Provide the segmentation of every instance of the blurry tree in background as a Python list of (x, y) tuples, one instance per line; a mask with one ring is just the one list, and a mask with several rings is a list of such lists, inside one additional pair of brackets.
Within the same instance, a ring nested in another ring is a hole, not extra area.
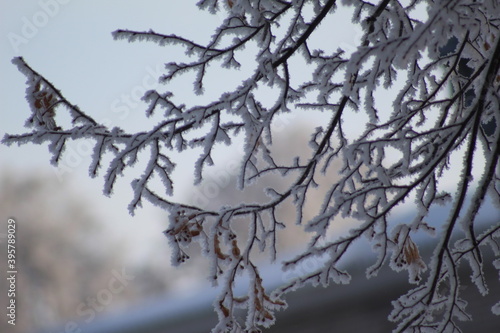
[[(190, 62), (168, 62), (163, 76), (164, 90), (149, 90), (144, 97), (147, 116), (159, 120), (154, 127), (134, 134), (96, 122), (90, 113), (69, 102), (52, 83), (20, 57), (12, 61), (27, 78), (27, 97), (32, 113), (26, 124), (33, 132), (3, 137), (4, 144), (48, 143), (56, 166), (69, 140), (90, 139), (95, 143), (89, 176), (95, 177), (103, 170), (105, 194), (110, 195), (119, 176), (132, 176), (133, 198), (128, 208), (132, 214), (145, 199), (169, 212), (170, 226), (165, 232), (174, 251), (173, 264), (180, 264), (188, 260), (187, 249), (193, 241), (198, 241), (211, 266), (207, 276), (221, 291), (214, 303), (220, 320), (213, 332), (257, 332), (275, 322), (274, 311), (286, 308), (284, 294), (308, 284), (349, 283), (351, 278), (341, 262), (360, 239), (368, 239), (378, 259), (366, 271), (368, 278), (376, 275), (386, 264), (396, 271), (407, 270), (414, 287), (394, 302), (390, 318), (397, 332), (459, 332), (458, 320), (468, 320), (466, 302), (461, 299), (457, 269), (464, 262), (472, 268), (472, 280), (483, 295), (489, 292), (482, 272), (484, 246), (490, 246), (497, 256), (494, 263), (500, 269), (499, 220), (479, 228), (475, 219), (487, 196), (498, 205), (500, 201), (500, 172), (498, 167), (500, 122), (500, 3), (496, 0), (481, 1), (467, 0), (412, 1), (304, 0), (291, 1), (203, 0), (198, 2), (199, 8), (226, 16), (207, 43), (153, 31), (116, 30), (115, 39), (152, 42), (164, 46), (185, 48)], [(240, 148), (241, 154), (236, 169), (238, 187), (244, 191), (258, 181), (266, 184), (266, 202), (233, 201), (214, 208), (171, 201), (176, 181), (172, 174), (186, 152), (194, 152), (200, 156), (194, 165), (195, 184), (200, 186), (210, 167), (220, 163), (221, 144)], [(312, 257), (320, 264), (318, 270), (304, 274), (271, 292), (265, 290), (255, 254), (268, 251), (272, 261), (278, 257), (276, 240), (293, 222), (311, 234), (302, 254), (283, 262), (284, 269), (292, 269)], [(281, 118), (289, 114), (322, 115), (325, 120), (308, 135), (309, 156), (280, 160), (273, 141)], [(176, 99), (176, 80), (186, 76), (194, 79), (194, 93), (207, 98)], [(416, 233), (438, 237), (433, 256), (427, 263), (420, 255)], [(360, 33), (349, 46), (336, 45), (333, 35), (344, 34), (348, 27), (339, 24), (347, 14), (353, 17), (352, 28)], [(339, 236), (328, 233), (341, 217), (351, 217), (350, 233)], [(448, 209), (447, 217), (434, 224), (428, 221), (428, 214), (438, 204)], [(404, 223), (392, 217), (400, 209), (408, 209), (414, 216)], [(287, 203), (295, 207), (295, 218), (281, 218), (280, 209)], [(319, 203), (314, 217), (304, 215), (304, 208), (311, 199)], [(236, 294), (238, 280), (250, 282), (244, 294)], [(221, 91), (215, 95), (209, 81), (216, 74)], [(135, 165), (143, 171), (138, 177), (129, 172)], [(493, 312), (500, 315), (500, 303), (491, 305)], [(245, 320), (239, 314), (238, 307), (246, 310)], [(245, 227), (246, 234), (234, 232)], [(450, 176), (455, 182), (450, 191)], [(282, 178), (278, 183), (267, 179)]]
[[(168, 288), (167, 278), (155, 272), (155, 268), (146, 263), (141, 267), (126, 264), (123, 250), (126, 245), (104, 233), (102, 225), (91, 212), (91, 207), (69, 186), (61, 186), (61, 183), (47, 180), (52, 177), (44, 177), (42, 173), (19, 177), (12, 171), (3, 170), (0, 180), (0, 212), (11, 214), (16, 219), (16, 261), (18, 266), (16, 302), (18, 311), (18, 319), (14, 327), (2, 319), (0, 330), (4, 332), (32, 332), (36, 330), (49, 329), (69, 320), (84, 322), (92, 320), (98, 315), (137, 300), (163, 292)], [(113, 299), (101, 297), (100, 291), (108, 288), (109, 281), (121, 272), (125, 265), (128, 276), (133, 276), (134, 280), (113, 283)], [(0, 256), (0, 267), (7, 267), (7, 256)], [(0, 246), (7, 246), (4, 240)], [(3, 295), (7, 294), (6, 290), (1, 290)], [(1, 283), (2, 288), (8, 284)]]

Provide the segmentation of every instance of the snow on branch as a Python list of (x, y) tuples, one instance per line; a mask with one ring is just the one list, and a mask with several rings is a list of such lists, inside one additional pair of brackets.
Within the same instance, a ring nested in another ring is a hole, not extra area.
[[(447, 0), (406, 2), (382, 0), (376, 3), (355, 0), (225, 1), (199, 1), (198, 7), (227, 15), (206, 45), (178, 35), (147, 31), (115, 30), (113, 37), (131, 42), (152, 41), (163, 47), (182, 47), (193, 60), (188, 63), (166, 61), (166, 72), (159, 79), (163, 82), (194, 72), (194, 93), (203, 95), (208, 73), (220, 66), (226, 70), (241, 70), (243, 63), (253, 65), (240, 82), (204, 104), (175, 103), (173, 91), (147, 91), (143, 99), (147, 102), (146, 116), (163, 115), (156, 127), (133, 134), (101, 125), (69, 101), (44, 77), (32, 69), (21, 57), (12, 61), (27, 78), (27, 98), (31, 111), (26, 124), (33, 132), (3, 137), (3, 144), (48, 143), (56, 166), (68, 140), (93, 139), (94, 147), (89, 175), (97, 176), (107, 155), (104, 192), (109, 195), (126, 168), (136, 168), (138, 159), (147, 161), (139, 177), (131, 181), (133, 193), (129, 209), (131, 214), (146, 200), (169, 212), (169, 226), (164, 232), (173, 250), (172, 261), (175, 266), (189, 260), (188, 249), (195, 240), (211, 265), (207, 277), (221, 291), (213, 303), (219, 321), (213, 332), (256, 332), (275, 323), (275, 311), (286, 309), (285, 294), (307, 285), (349, 284), (352, 273), (343, 265), (361, 238), (368, 241), (376, 257), (365, 273), (372, 278), (386, 265), (396, 272), (405, 271), (414, 288), (394, 301), (391, 316), (396, 332), (460, 332), (458, 321), (471, 319), (465, 301), (461, 298), (458, 271), (464, 263), (472, 268), (472, 281), (483, 295), (489, 292), (483, 269), (483, 246), (493, 248), (496, 268), (500, 268), (499, 218), (481, 224), (477, 217), (488, 198), (500, 207), (500, 178), (498, 162), (500, 135), (500, 5), (498, 1)], [(196, 186), (204, 182), (208, 166), (217, 165), (213, 152), (222, 145), (234, 146), (244, 137), (237, 177), (242, 196), (238, 204), (223, 204), (217, 209), (176, 202), (170, 198), (180, 181), (172, 175), (178, 162), (173, 153), (190, 151), (199, 155), (193, 166)], [(309, 134), (309, 150), (285, 163), (279, 159), (275, 144), (277, 119), (285, 113), (312, 114), (319, 111), (327, 118)], [(318, 267), (269, 292), (260, 263), (256, 258), (260, 252), (269, 252), (272, 260), (282, 259), (284, 269), (293, 271), (307, 260), (314, 259)], [(281, 257), (277, 238), (295, 222), (308, 236), (301, 253), (290, 259)], [(324, 24), (336, 35), (348, 30), (330, 17), (353, 14), (352, 25), (362, 30), (350, 51), (335, 44), (334, 37), (318, 33)], [(245, 192), (258, 183), (266, 183), (264, 202), (246, 202)], [(339, 236), (332, 232), (339, 220), (351, 222), (349, 233)], [(288, 205), (295, 207), (295, 218), (283, 220), (278, 212)], [(394, 212), (410, 205), (411, 218), (401, 221)], [(431, 258), (423, 254), (429, 237), (436, 237)], [(70, 113), (71, 125), (62, 125), (58, 119), (63, 112)], [(449, 187), (449, 174), (458, 167), (460, 174), (454, 174), (455, 193)], [(436, 205), (447, 211), (447, 216), (431, 217)], [(248, 286), (242, 294), (235, 284), (248, 280)], [(269, 178), (280, 180), (281, 185), (267, 184)], [(493, 313), (500, 313), (498, 304), (492, 306)], [(247, 312), (242, 321), (241, 309)]]

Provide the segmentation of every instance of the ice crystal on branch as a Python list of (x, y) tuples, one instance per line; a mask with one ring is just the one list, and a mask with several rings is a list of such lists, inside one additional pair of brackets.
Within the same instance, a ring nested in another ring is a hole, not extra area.
[[(461, 299), (457, 268), (465, 262), (472, 268), (472, 280), (483, 295), (489, 291), (484, 278), (482, 248), (489, 245), (499, 257), (500, 222), (497, 216), (486, 228), (477, 226), (477, 215), (487, 196), (500, 204), (500, 177), (498, 161), (500, 154), (500, 3), (496, 1), (449, 0), (419, 1), (298, 0), (294, 1), (205, 0), (198, 3), (199, 8), (226, 16), (206, 45), (180, 36), (152, 31), (117, 30), (113, 34), (116, 39), (156, 43), (162, 47), (183, 47), (192, 61), (185, 63), (166, 61), (165, 73), (158, 79), (165, 84), (193, 72), (195, 94), (204, 94), (209, 71), (239, 69), (250, 64), (243, 79), (224, 93), (201, 105), (177, 104), (172, 91), (149, 90), (143, 98), (149, 104), (145, 115), (163, 114), (163, 119), (148, 131), (129, 133), (99, 124), (69, 101), (46, 79), (19, 57), (13, 61), (27, 77), (27, 97), (32, 113), (26, 125), (34, 132), (4, 136), (3, 143), (48, 142), (56, 165), (68, 139), (94, 139), (94, 152), (89, 174), (94, 178), (100, 171), (104, 156), (112, 156), (104, 173), (106, 194), (110, 194), (117, 179), (128, 168), (133, 168), (143, 149), (150, 153), (141, 177), (132, 180), (133, 198), (129, 207), (131, 214), (145, 199), (169, 212), (170, 224), (165, 233), (172, 247), (174, 265), (190, 260), (186, 250), (193, 240), (199, 242), (210, 263), (209, 279), (221, 289), (214, 306), (220, 320), (213, 332), (255, 332), (274, 323), (276, 310), (285, 309), (284, 294), (308, 284), (349, 283), (351, 276), (341, 263), (359, 238), (369, 239), (377, 258), (366, 274), (374, 277), (385, 264), (396, 271), (407, 270), (410, 282), (419, 285), (393, 302), (394, 308), (389, 319), (397, 323), (397, 332), (439, 331), (450, 332), (460, 331), (456, 320), (470, 320), (465, 301)], [(195, 151), (200, 155), (194, 166), (195, 184), (203, 182), (207, 167), (215, 163), (213, 155), (218, 144), (233, 145), (244, 135), (238, 180), (243, 194), (250, 184), (269, 177), (283, 178), (287, 188), (268, 186), (266, 202), (225, 205), (213, 210), (170, 200), (176, 184), (171, 174), (177, 165), (172, 152)], [(296, 206), (296, 222), (312, 236), (303, 253), (284, 262), (284, 268), (292, 270), (313, 257), (320, 264), (315, 271), (305, 273), (271, 292), (267, 291), (254, 254), (267, 251), (277, 258), (276, 237), (295, 221), (279, 219), (279, 209), (287, 203)], [(278, 160), (274, 149), (275, 122), (281, 114), (320, 111), (329, 119), (311, 133), (307, 158), (296, 156), (290, 164)], [(350, 49), (339, 47), (331, 36), (319, 32), (324, 24), (336, 35), (347, 29), (329, 18), (350, 13), (354, 16), (352, 22), (362, 33)], [(431, 260), (421, 257), (420, 231), (438, 239)], [(337, 236), (329, 231), (340, 218), (355, 220), (348, 235)], [(390, 215), (410, 201), (414, 203), (413, 218), (403, 223)], [(461, 169), (454, 194), (443, 185), (451, 167)], [(311, 219), (305, 212), (307, 203), (319, 187), (323, 197)], [(448, 213), (437, 224), (428, 222), (430, 210), (442, 204)], [(243, 276), (250, 281), (245, 295), (237, 294), (235, 283)], [(71, 126), (58, 125), (61, 112), (70, 112)], [(368, 121), (354, 129), (347, 125), (357, 116)], [(239, 308), (247, 311), (244, 322), (236, 313)], [(337, 174), (336, 181), (322, 181), (330, 174)], [(160, 180), (164, 190), (158, 192), (156, 182)], [(244, 224), (246, 235), (236, 231)], [(498, 304), (491, 307), (498, 314)], [(273, 93), (262, 94), (264, 88)], [(333, 161), (341, 161), (338, 169)]]

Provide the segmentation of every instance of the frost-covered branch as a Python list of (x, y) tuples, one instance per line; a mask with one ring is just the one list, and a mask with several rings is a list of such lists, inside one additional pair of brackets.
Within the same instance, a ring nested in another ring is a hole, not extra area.
[[(390, 317), (399, 332), (442, 331), (459, 332), (458, 320), (471, 320), (460, 294), (459, 270), (465, 261), (473, 270), (472, 280), (484, 295), (488, 290), (484, 276), (482, 248), (489, 245), (495, 253), (497, 269), (500, 252), (500, 220), (478, 224), (478, 214), (488, 199), (500, 206), (500, 177), (498, 165), (500, 150), (500, 3), (494, 1), (451, 0), (406, 2), (382, 0), (374, 3), (355, 0), (299, 0), (293, 1), (203, 0), (197, 6), (227, 16), (205, 44), (177, 35), (146, 31), (116, 30), (112, 36), (132, 42), (153, 42), (162, 47), (184, 47), (190, 63), (167, 61), (165, 72), (159, 79), (168, 88), (148, 91), (142, 99), (147, 103), (146, 117), (164, 115), (155, 127), (134, 134), (102, 125), (67, 100), (48, 80), (29, 66), (21, 57), (13, 61), (27, 78), (27, 99), (32, 112), (26, 124), (33, 132), (4, 136), (3, 143), (48, 143), (56, 166), (69, 140), (91, 139), (95, 143), (89, 176), (104, 175), (106, 194), (111, 194), (117, 179), (140, 159), (147, 161), (139, 178), (132, 180), (133, 194), (129, 209), (132, 214), (146, 199), (169, 213), (169, 227), (164, 231), (173, 251), (172, 262), (176, 265), (189, 260), (188, 249), (195, 240), (210, 263), (209, 280), (221, 290), (213, 305), (220, 320), (213, 332), (256, 332), (275, 323), (275, 311), (285, 309), (284, 294), (307, 285), (349, 284), (351, 273), (341, 265), (360, 239), (367, 239), (377, 257), (365, 273), (371, 278), (387, 265), (396, 272), (407, 271), (410, 283), (418, 285), (395, 301)], [(171, 198), (179, 180), (172, 176), (177, 163), (173, 152), (194, 152), (199, 156), (194, 165), (195, 187), (203, 183), (220, 145), (237, 145), (243, 140), (237, 178), (242, 197), (252, 184), (265, 184), (269, 176), (280, 180), (281, 186), (266, 185), (264, 201), (221, 205), (218, 209), (175, 202)], [(309, 150), (287, 162), (280, 161), (275, 148), (276, 124), (282, 114), (315, 114), (321, 112), (324, 118), (310, 134)], [(177, 103), (169, 84), (187, 73), (194, 73), (194, 94), (203, 94), (209, 75), (219, 66), (227, 70), (241, 70), (242, 80), (205, 104)], [(286, 270), (293, 270), (309, 259), (317, 260), (318, 266), (272, 291), (266, 289), (257, 255), (268, 251), (272, 261), (281, 259)], [(280, 257), (277, 239), (295, 221), (310, 237), (303, 251), (292, 259)], [(351, 49), (339, 47), (332, 38), (318, 33), (324, 24), (335, 33), (345, 33), (332, 17), (353, 14), (353, 25), (362, 30)], [(438, 237), (431, 259), (421, 255), (425, 237)], [(331, 232), (342, 219), (351, 223), (349, 233), (340, 236)], [(296, 208), (295, 219), (283, 219), (278, 212), (289, 204)], [(410, 220), (400, 221), (395, 212), (409, 203)], [(438, 205), (446, 207), (448, 216), (431, 219), (432, 210)], [(456, 193), (451, 192), (448, 178), (455, 177)], [(248, 287), (243, 294), (235, 285), (248, 281)], [(72, 121), (63, 124), (59, 119), (65, 111)], [(311, 199), (316, 201), (319, 192), (321, 197), (316, 208), (309, 208)], [(239, 309), (246, 311), (246, 319), (241, 321)], [(101, 170), (105, 160), (110, 161), (106, 171)], [(492, 308), (500, 314), (500, 303)], [(461, 173), (453, 174), (458, 165)]]

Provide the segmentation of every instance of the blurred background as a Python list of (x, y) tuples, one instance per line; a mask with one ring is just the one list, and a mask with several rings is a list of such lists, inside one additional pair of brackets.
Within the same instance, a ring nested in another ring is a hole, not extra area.
[[(4, 255), (8, 218), (14, 218), (17, 226), (17, 319), (15, 328), (7, 324), (5, 314), (0, 321), (0, 332), (32, 332), (55, 328), (69, 320), (94, 322), (92, 311), (97, 318), (121, 311), (133, 304), (173, 291), (179, 293), (205, 281), (195, 270), (196, 264), (174, 269), (170, 266), (170, 250), (162, 232), (167, 226), (166, 213), (146, 203), (133, 217), (128, 214), (127, 207), (131, 194), (129, 181), (122, 181), (110, 199), (102, 194), (102, 179), (88, 178), (89, 146), (85, 143), (72, 142), (59, 168), (50, 165), (46, 146), (26, 145), (20, 147), (0, 145), (0, 245)], [(183, 32), (189, 35), (197, 34), (206, 39), (209, 28), (200, 32), (200, 26), (186, 25), (184, 14), (195, 11), (195, 3), (155, 1), (88, 1), (38, 0), (16, 1), (0, 0), (0, 136), (31, 131), (22, 126), (31, 112), (25, 99), (26, 79), (11, 62), (13, 57), (20, 56), (62, 91), (65, 96), (99, 121), (119, 126), (131, 131), (147, 126), (140, 98), (146, 89), (154, 89), (168, 53), (172, 58), (183, 56), (183, 51), (168, 50), (149, 43), (141, 46), (113, 40), (111, 32), (120, 28), (147, 30), (151, 28), (164, 32)], [(0, 308), (6, 309), (6, 256), (1, 255)], [(125, 284), (115, 283), (111, 299), (107, 298), (110, 281), (124, 274), (129, 277)], [(188, 179), (176, 198), (185, 197), (190, 183)], [(206, 15), (205, 24), (212, 24), (217, 20)]]
[[(102, 195), (102, 178), (90, 179), (88, 173), (90, 146), (84, 142), (72, 142), (59, 167), (49, 165), (50, 156), (45, 145), (0, 146), (0, 240), (2, 248), (1, 261), (0, 308), (7, 306), (6, 262), (5, 256), (7, 220), (13, 217), (17, 226), (17, 318), (15, 328), (8, 324), (2, 314), (0, 332), (62, 332), (80, 329), (84, 332), (125, 332), (127, 327), (132, 332), (207, 332), (217, 319), (211, 307), (214, 292), (205, 280), (206, 261), (196, 256), (182, 267), (171, 268), (169, 246), (162, 232), (167, 226), (166, 213), (147, 203), (131, 217), (126, 209), (132, 194), (128, 179), (118, 181), (114, 195), (108, 198)], [(130, 43), (112, 40), (111, 31), (123, 28), (181, 34), (201, 42), (206, 41), (223, 17), (197, 11), (194, 1), (162, 1), (32, 0), (16, 1), (0, 0), (0, 136), (28, 132), (23, 126), (30, 113), (25, 97), (25, 78), (10, 61), (19, 55), (50, 81), (71, 101), (97, 120), (133, 131), (149, 127), (140, 98), (145, 90), (157, 88), (156, 78), (160, 75), (164, 62), (185, 59), (182, 49), (158, 46), (152, 43)], [(332, 323), (330, 310), (337, 313), (336, 327), (343, 332), (340, 320), (352, 325), (360, 323), (353, 318), (371, 313), (384, 333), (392, 327), (385, 318), (391, 310), (390, 302), (409, 287), (406, 273), (386, 275), (392, 278), (366, 282), (362, 268), (369, 265), (368, 247), (361, 243), (350, 265), (359, 271), (361, 279), (345, 289), (331, 287), (329, 293), (321, 290), (300, 292), (290, 300), (290, 309), (279, 315), (276, 331), (290, 331), (301, 322), (306, 332), (313, 326), (320, 331), (330, 329), (320, 323)], [(178, 186), (173, 199), (213, 207), (234, 201), (236, 191), (234, 173), (226, 167), (238, 161), (238, 144), (217, 157), (226, 168), (210, 169), (204, 184), (192, 190), (193, 169), (180, 167), (177, 172)], [(277, 130), (276, 150), (283, 161), (297, 154), (307, 157), (309, 132), (328, 118), (295, 115), (281, 119), (277, 124), (287, 131)], [(307, 235), (291, 224), (280, 241), (280, 247), (287, 256), (300, 250)], [(270, 266), (262, 275), (269, 275), (271, 287), (292, 277)], [(177, 99), (191, 98), (192, 83), (187, 79), (176, 83)], [(341, 36), (335, 36), (337, 44), (347, 48), (355, 44), (356, 32), (345, 31)], [(262, 184), (257, 184), (248, 191), (247, 201), (263, 201)], [(220, 89), (215, 77), (208, 77), (207, 95), (212, 96)], [(283, 207), (280, 212), (282, 220), (294, 220), (293, 210)], [(185, 156), (182, 162), (189, 166), (196, 156)], [(336, 233), (346, 232), (346, 224), (339, 223)], [(310, 215), (317, 204), (313, 197), (309, 204)], [(312, 270), (318, 263), (311, 262), (303, 270)], [(492, 216), (496, 213), (491, 206), (484, 216)], [(349, 23), (350, 15), (341, 18)], [(314, 195), (321, 196), (321, 189)]]

